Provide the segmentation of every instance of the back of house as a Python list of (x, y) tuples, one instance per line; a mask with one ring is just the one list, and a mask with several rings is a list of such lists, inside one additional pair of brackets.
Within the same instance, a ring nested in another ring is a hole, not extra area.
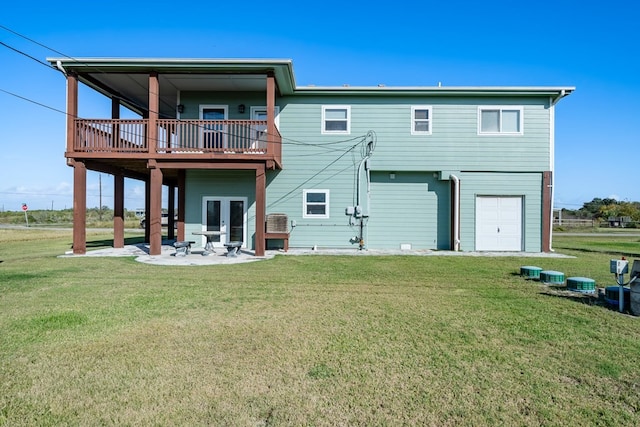
[[(60, 59), (48, 59), (66, 73), (71, 101), (66, 156), (70, 165), (77, 169), (74, 198), (83, 199), (83, 170), (95, 170), (144, 181), (147, 187), (146, 212), (148, 218), (146, 234), (153, 252), (159, 250), (160, 233), (161, 185), (169, 186), (169, 218), (177, 202), (177, 240), (188, 240), (201, 231), (219, 231), (214, 246), (237, 240), (258, 255), (271, 248), (302, 247), (485, 251), (550, 251), (555, 104), (575, 89), (571, 87), (351, 87), (300, 87), (296, 85), (291, 60), (244, 60)], [(110, 118), (90, 119), (72, 118), (77, 110), (77, 82), (83, 83), (112, 98), (114, 115)], [(132, 119), (119, 119), (121, 105), (139, 116)], [(267, 230), (271, 218), (278, 218), (278, 231)], [(74, 228), (74, 251), (76, 233), (81, 233), (81, 224)]]

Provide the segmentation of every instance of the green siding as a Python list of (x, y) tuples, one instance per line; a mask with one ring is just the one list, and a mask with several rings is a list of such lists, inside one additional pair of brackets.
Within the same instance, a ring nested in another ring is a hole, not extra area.
[[(266, 106), (266, 95), (262, 92), (181, 92), (180, 97), (180, 101), (184, 106), (184, 111), (181, 115), (181, 119), (199, 119), (200, 105), (228, 105), (228, 120), (250, 120), (250, 106)], [(239, 113), (237, 107), (241, 104), (245, 105), (245, 113)]]
[(202, 219), (202, 203), (203, 197), (247, 197), (248, 205), (247, 237), (249, 241), (246, 246), (252, 248), (255, 232), (255, 171), (220, 171), (188, 170), (186, 174), (186, 188), (185, 195), (186, 199), (185, 218), (185, 238), (196, 242), (195, 247), (202, 248), (201, 237), (193, 235), (193, 232), (201, 230)]
[[(354, 172), (356, 167), (350, 156), (346, 155), (339, 159), (340, 153), (309, 150), (315, 155), (305, 155), (306, 151), (300, 147), (287, 147), (291, 151), (296, 151), (297, 155), (289, 155), (284, 171), (269, 171), (268, 176), (267, 199), (266, 213), (284, 213), (297, 224), (290, 234), (290, 247), (311, 247), (315, 245), (322, 247), (353, 247), (349, 239), (355, 235), (355, 230), (349, 226), (348, 216), (345, 215), (345, 207), (354, 205)], [(329, 218), (303, 218), (303, 193), (304, 189), (329, 190)]]
[(542, 208), (542, 174), (538, 173), (474, 173), (466, 172), (459, 175), (461, 188), (460, 212), (461, 220), (460, 230), (461, 234), (461, 250), (466, 251), (475, 251), (475, 220), (476, 196), (523, 196), (523, 229), (522, 234), (524, 250), (528, 252), (541, 252)]
[[(450, 249), (451, 217), (450, 185), (447, 172), (439, 181), (439, 172), (455, 170), (461, 181), (461, 250), (475, 250), (475, 195), (523, 195), (523, 245), (526, 251), (541, 251), (541, 173), (550, 169), (550, 123), (548, 97), (446, 97), (408, 96), (386, 97), (299, 96), (278, 98), (277, 103), (280, 107), (279, 128), (282, 136), (283, 170), (267, 171), (266, 213), (285, 213), (297, 226), (291, 230), (290, 247), (328, 247), (349, 248), (358, 247), (349, 240), (358, 234), (358, 227), (350, 225), (344, 208), (355, 205), (356, 172), (363, 155), (362, 137), (371, 129), (377, 133), (377, 147), (371, 159), (371, 205), (364, 243), (370, 248), (397, 248), (403, 243), (410, 243), (414, 249)], [(198, 228), (201, 221), (201, 205), (203, 196), (243, 196), (249, 199), (248, 232), (251, 248), (255, 229), (255, 176), (253, 171), (189, 171), (187, 175), (187, 237)], [(200, 104), (229, 105), (230, 119), (248, 119), (251, 105), (266, 105), (264, 93), (181, 93), (181, 101), (187, 106), (182, 118), (197, 118)], [(478, 105), (515, 105), (524, 107), (524, 135), (512, 136), (477, 135)], [(322, 105), (351, 105), (351, 133), (347, 135), (326, 135), (321, 133)], [(305, 189), (330, 190), (329, 218), (303, 218), (303, 193)], [(432, 135), (411, 135), (411, 105), (428, 105), (432, 107)], [(361, 204), (367, 212), (364, 172), (360, 176)], [(237, 113), (237, 104), (246, 104), (244, 116)], [(394, 181), (389, 180), (389, 172), (397, 173)]]
[(411, 244), (412, 249), (450, 249), (450, 190), (448, 181), (440, 181), (430, 173), (395, 172), (393, 180), (388, 172), (372, 173), (370, 218), (368, 224), (368, 246), (375, 248), (384, 248), (399, 249), (401, 244)]
[[(549, 171), (550, 157), (550, 127), (548, 98), (476, 98), (408, 97), (386, 98), (295, 97), (281, 99), (280, 129), (283, 136), (299, 140), (312, 142), (336, 140), (334, 136), (320, 135), (322, 105), (338, 104), (351, 106), (351, 137), (362, 135), (371, 129), (376, 132), (378, 140), (375, 158), (384, 160), (385, 170), (426, 171), (449, 169), (487, 171)], [(524, 107), (524, 134), (515, 136), (499, 136), (477, 135), (478, 107), (482, 105), (520, 105)], [(411, 135), (411, 105), (432, 105), (432, 135)]]

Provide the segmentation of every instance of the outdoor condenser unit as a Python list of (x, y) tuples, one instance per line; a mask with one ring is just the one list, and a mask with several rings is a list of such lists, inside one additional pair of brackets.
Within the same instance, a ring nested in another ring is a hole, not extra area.
[(278, 213), (275, 213), (266, 215), (266, 233), (288, 233), (288, 218), (286, 214)]

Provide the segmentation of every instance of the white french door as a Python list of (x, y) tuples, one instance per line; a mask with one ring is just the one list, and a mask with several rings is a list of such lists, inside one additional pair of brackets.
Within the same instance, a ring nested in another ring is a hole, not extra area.
[[(247, 198), (243, 197), (204, 197), (202, 205), (202, 231), (216, 231), (220, 232), (220, 236), (214, 236), (213, 241), (214, 247), (221, 247), (226, 243), (233, 241), (242, 241), (245, 248), (247, 240)], [(203, 235), (203, 247), (206, 242), (206, 238)]]

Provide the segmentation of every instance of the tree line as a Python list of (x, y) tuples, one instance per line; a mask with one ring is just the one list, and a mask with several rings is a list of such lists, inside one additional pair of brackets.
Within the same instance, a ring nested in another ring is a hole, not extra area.
[(584, 203), (582, 207), (576, 210), (566, 209), (562, 208), (562, 214), (563, 218), (591, 219), (603, 221), (607, 221), (613, 218), (628, 218), (633, 222), (640, 222), (640, 202), (618, 201), (612, 198), (594, 198), (593, 200)]

